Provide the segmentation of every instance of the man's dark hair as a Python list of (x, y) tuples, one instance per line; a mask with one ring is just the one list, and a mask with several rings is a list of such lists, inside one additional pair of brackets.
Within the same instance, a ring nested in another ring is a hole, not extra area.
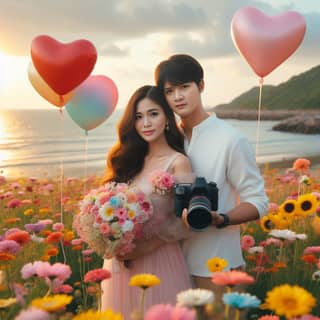
[(197, 60), (192, 57), (192, 56), (184, 54), (178, 54), (170, 56), (167, 60), (165, 60), (159, 63), (155, 70), (155, 80), (156, 84), (159, 88), (163, 89), (165, 81), (173, 85), (177, 85), (188, 82), (195, 82), (199, 86), (200, 81), (203, 79), (203, 69)]

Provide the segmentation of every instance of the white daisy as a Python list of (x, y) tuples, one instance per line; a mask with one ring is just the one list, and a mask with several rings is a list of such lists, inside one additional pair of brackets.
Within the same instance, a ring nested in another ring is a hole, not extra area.
[(131, 220), (126, 220), (121, 226), (121, 230), (124, 232), (131, 231), (133, 230), (134, 224)]
[(177, 294), (177, 305), (189, 307), (200, 306), (212, 303), (214, 300), (214, 294), (212, 291), (204, 289), (188, 289)]
[(296, 240), (296, 233), (290, 230), (286, 229), (281, 230), (277, 229), (276, 229), (269, 231), (269, 235), (274, 237), (277, 238), (285, 240), (292, 240), (290, 241)]
[(307, 239), (307, 235), (305, 234), (296, 234), (296, 239), (302, 240), (306, 240)]
[(262, 253), (264, 250), (265, 249), (261, 246), (253, 246), (255, 247), (251, 247), (247, 249), (248, 253), (252, 254), (257, 253)]
[(315, 272), (314, 272), (312, 276), (312, 280), (316, 281), (320, 281), (320, 270), (319, 270)]

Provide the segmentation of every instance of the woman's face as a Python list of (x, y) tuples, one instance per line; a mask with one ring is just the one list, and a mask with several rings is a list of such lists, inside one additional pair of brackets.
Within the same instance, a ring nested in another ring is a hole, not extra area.
[(136, 113), (135, 128), (137, 132), (141, 137), (143, 139), (147, 142), (151, 142), (155, 141), (164, 136), (164, 132), (167, 120), (164, 112), (162, 108), (157, 104), (148, 98), (145, 98), (138, 103)]

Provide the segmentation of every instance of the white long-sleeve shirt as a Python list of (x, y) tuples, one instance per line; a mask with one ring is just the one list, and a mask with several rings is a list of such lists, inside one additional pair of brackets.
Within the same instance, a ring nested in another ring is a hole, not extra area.
[[(208, 182), (212, 181), (216, 183), (219, 190), (218, 203), (218, 213), (226, 213), (235, 207), (238, 198), (241, 202), (246, 202), (250, 203), (256, 207), (261, 218), (267, 211), (268, 200), (264, 190), (264, 181), (257, 166), (253, 149), (247, 138), (234, 128), (213, 114), (198, 125), (193, 128), (191, 142), (185, 141), (185, 149), (191, 161), (193, 169), (197, 177), (205, 177)], [(211, 274), (206, 265), (207, 260), (213, 257), (219, 257), (228, 261), (228, 268), (233, 268), (238, 267), (244, 264), (240, 243), (240, 225), (234, 225), (219, 229), (211, 226), (204, 230), (199, 232), (195, 232), (190, 238), (182, 242), (182, 248), (191, 274), (208, 278)]]

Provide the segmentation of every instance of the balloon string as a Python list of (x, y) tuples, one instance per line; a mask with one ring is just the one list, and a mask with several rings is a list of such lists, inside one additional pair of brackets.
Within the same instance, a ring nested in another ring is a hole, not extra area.
[[(63, 223), (63, 184), (64, 175), (63, 164), (63, 149), (61, 154), (60, 161), (60, 222)], [(60, 111), (61, 119), (62, 136), (62, 140), (64, 137), (64, 118), (63, 109), (61, 108), (58, 110)]]
[(262, 76), (259, 80), (259, 98), (258, 115), (257, 125), (256, 140), (256, 149), (255, 147), (256, 158), (257, 160), (259, 148), (260, 136), (260, 126), (261, 120), (260, 122), (261, 116), (261, 110), (262, 92), (263, 83), (263, 79)]
[(59, 99), (60, 105), (64, 106), (64, 100), (62, 95), (59, 95)]
[[(60, 161), (60, 221), (63, 225), (64, 216), (63, 215), (63, 184), (64, 176), (63, 159), (64, 151), (62, 148), (62, 151)], [(59, 109), (61, 117), (62, 138), (63, 140), (64, 138), (64, 118), (63, 109), (61, 108)], [(63, 263), (66, 264), (67, 260), (64, 248), (64, 244), (60, 240), (62, 255), (63, 253)]]
[(87, 171), (88, 149), (88, 132), (89, 131), (85, 130), (85, 145), (84, 162), (84, 194), (86, 193), (86, 189), (87, 175)]

